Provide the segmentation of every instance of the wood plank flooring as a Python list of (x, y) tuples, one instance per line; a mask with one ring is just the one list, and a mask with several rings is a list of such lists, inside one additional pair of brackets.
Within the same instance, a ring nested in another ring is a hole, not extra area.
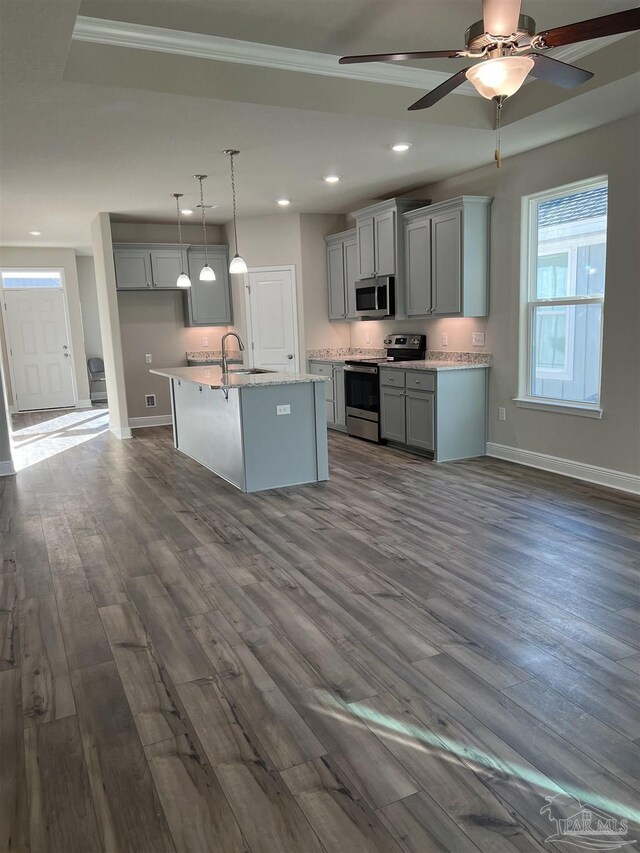
[(129, 442), (109, 435), (98, 413), (44, 413), (14, 418), (24, 468), (0, 485), (0, 850), (57, 853), (172, 851), (191, 853), (447, 853), (561, 850), (545, 800), (555, 795), (553, 816), (571, 813), (577, 801), (629, 822), (621, 841), (640, 839), (640, 698), (639, 507), (638, 499), (488, 458), (442, 465), (336, 434), (330, 434), (330, 482), (245, 496), (174, 450), (168, 428), (138, 430)]

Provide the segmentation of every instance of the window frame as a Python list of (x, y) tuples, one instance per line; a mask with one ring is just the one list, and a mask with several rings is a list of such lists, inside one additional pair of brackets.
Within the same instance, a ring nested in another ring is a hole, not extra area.
[[(573, 295), (562, 298), (540, 298), (536, 296), (538, 256), (538, 232), (537, 213), (538, 205), (544, 202), (588, 190), (608, 187), (608, 176), (601, 175), (522, 197), (521, 210), (521, 258), (518, 396), (513, 399), (517, 407), (602, 418), (602, 355), (606, 285), (606, 261), (605, 266), (605, 283), (602, 296), (579, 296)], [(571, 401), (532, 394), (534, 333), (535, 308), (542, 307), (580, 306), (599, 303), (602, 307), (601, 314), (598, 374), (599, 402)], [(577, 262), (577, 252), (572, 247), (569, 251), (569, 282), (571, 282), (571, 269)], [(560, 254), (557, 246), (549, 254)]]

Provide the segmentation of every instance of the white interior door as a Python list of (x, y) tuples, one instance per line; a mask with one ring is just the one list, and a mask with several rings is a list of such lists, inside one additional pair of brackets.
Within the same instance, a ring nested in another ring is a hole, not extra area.
[(51, 288), (30, 288), (23, 290), (4, 289), (5, 328), (7, 333), (13, 385), (14, 401), (18, 411), (71, 407), (75, 406), (75, 399), (71, 353), (63, 290)]
[(298, 373), (298, 343), (297, 310), (294, 272), (292, 268), (263, 270), (249, 270), (247, 293), (248, 311), (248, 326), (253, 366), (283, 372)]

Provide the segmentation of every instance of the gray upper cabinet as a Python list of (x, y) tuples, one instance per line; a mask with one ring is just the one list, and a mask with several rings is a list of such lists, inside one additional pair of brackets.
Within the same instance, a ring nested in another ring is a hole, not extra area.
[(153, 278), (151, 268), (151, 255), (149, 250), (118, 247), (114, 247), (114, 260), (117, 289), (145, 289), (153, 287)]
[(406, 227), (406, 259), (406, 312), (408, 317), (423, 316), (430, 313), (432, 305), (431, 298), (431, 220), (427, 217), (422, 217), (408, 223)]
[(213, 246), (208, 249), (208, 261), (216, 276), (215, 281), (200, 282), (199, 273), (205, 263), (205, 252), (200, 248), (192, 248), (188, 250), (188, 270), (192, 285), (189, 289), (184, 289), (185, 311), (185, 326), (204, 326), (229, 325), (233, 322), (232, 305), (228, 267), (228, 251), (226, 246)]
[(344, 245), (342, 240), (327, 246), (328, 293), (328, 316), (330, 320), (346, 318), (345, 270), (344, 259)]
[(327, 264), (328, 314), (329, 320), (342, 320), (355, 319), (355, 282), (358, 278), (358, 270), (357, 241), (355, 229), (326, 237), (325, 236)]
[(491, 197), (466, 196), (403, 214), (406, 273), (406, 313), (408, 317), (463, 316), (486, 316), (488, 311), (489, 251), (489, 233)]
[(375, 276), (376, 268), (375, 243), (375, 221), (373, 216), (366, 216), (357, 219), (358, 272), (360, 279)]
[(151, 290), (155, 289), (164, 290), (177, 290), (177, 278), (186, 266), (184, 252), (179, 246), (145, 246), (115, 245), (114, 250), (114, 260), (117, 289), (136, 290)]
[(392, 276), (396, 274), (396, 210), (392, 209), (375, 217), (375, 274), (381, 276)]

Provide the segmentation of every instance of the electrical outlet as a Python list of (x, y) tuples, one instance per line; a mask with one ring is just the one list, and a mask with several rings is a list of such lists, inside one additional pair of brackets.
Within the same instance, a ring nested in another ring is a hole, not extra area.
[(485, 347), (485, 332), (472, 332), (472, 346), (480, 346)]
[(278, 416), (283, 415), (287, 415), (291, 413), (291, 410), (290, 405), (286, 404), (288, 405), (277, 405), (277, 414)]
[(202, 347), (204, 348), (208, 347), (209, 344), (208, 337), (202, 337)]
[(156, 395), (154, 394), (146, 394), (145, 397), (145, 404), (147, 408), (157, 407), (156, 406)]
[(151, 364), (152, 362), (152, 354), (145, 354), (145, 361), (147, 364)]
[(502, 421), (506, 421), (506, 408), (504, 407), (500, 407), (498, 408), (499, 420)]
[(444, 347), (448, 346), (449, 342), (448, 334), (447, 332), (443, 332), (441, 338), (441, 342), (443, 347)]
[(365, 343), (366, 345), (370, 345), (371, 340), (370, 339), (370, 331), (367, 329), (365, 332)]

